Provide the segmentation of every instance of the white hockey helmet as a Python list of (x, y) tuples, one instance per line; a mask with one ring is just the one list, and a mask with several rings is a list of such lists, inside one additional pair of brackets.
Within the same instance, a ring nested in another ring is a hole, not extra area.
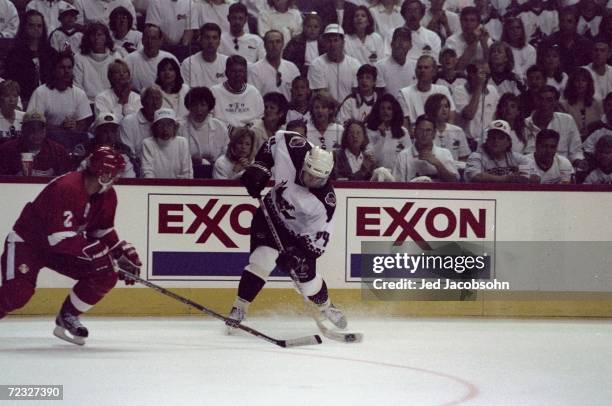
[(334, 165), (334, 161), (333, 154), (317, 146), (315, 146), (306, 153), (303, 166), (302, 171), (320, 180), (320, 182), (316, 182), (321, 186), (326, 182), (330, 175)]

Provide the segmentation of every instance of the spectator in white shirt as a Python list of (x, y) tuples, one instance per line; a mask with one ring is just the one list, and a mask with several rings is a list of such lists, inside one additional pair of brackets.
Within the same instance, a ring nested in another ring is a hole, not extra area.
[(17, 137), (21, 135), (21, 128), (24, 112), (17, 109), (19, 98), (20, 88), (18, 83), (11, 80), (0, 82), (0, 143), (12, 138)]
[(259, 13), (258, 18), (258, 27), (259, 35), (263, 37), (268, 30), (276, 30), (281, 32), (286, 41), (302, 32), (302, 18), (298, 9), (294, 7), (294, 0), (268, 0), (268, 5), (271, 7)]
[(283, 35), (280, 31), (274, 30), (269, 30), (264, 37), (264, 44), (266, 52), (265, 58), (249, 66), (248, 81), (257, 88), (262, 95), (272, 92), (278, 92), (284, 95), (288, 99), (290, 96), (290, 90), (292, 81), (301, 74), (295, 64), (281, 58), (284, 45)]
[(444, 8), (445, 0), (431, 0), (430, 5), (421, 22), (422, 25), (432, 31), (438, 34), (438, 35), (443, 42), (452, 34), (460, 31), (461, 28), (459, 16), (455, 13)]
[(560, 48), (554, 45), (550, 46), (543, 44), (538, 47), (537, 63), (542, 69), (544, 73), (547, 85), (555, 87), (560, 94), (564, 91), (569, 76), (562, 70)]
[(427, 99), (431, 94), (440, 93), (446, 95), (451, 102), (451, 121), (454, 120), (455, 105), (452, 101), (452, 97), (448, 89), (441, 85), (437, 85), (432, 83), (435, 74), (436, 64), (434, 58), (427, 55), (423, 55), (418, 59), (416, 71), (417, 83), (408, 87), (401, 89), (398, 95), (398, 100), (406, 118), (406, 127), (408, 128), (415, 122), (416, 118), (424, 113), (424, 106)]
[(110, 13), (117, 7), (121, 6), (127, 9), (132, 15), (134, 21), (136, 21), (136, 15), (132, 0), (74, 0), (73, 4), (79, 11), (79, 24), (84, 25), (94, 22), (100, 22), (108, 26), (110, 19)]
[(368, 8), (364, 6), (358, 6), (353, 13), (352, 20), (346, 24), (345, 39), (345, 53), (358, 60), (362, 64), (374, 64), (385, 56), (383, 51), (384, 47), (383, 39), (375, 30), (375, 22)]
[(74, 132), (84, 132), (93, 120), (92, 113), (87, 96), (83, 90), (73, 84), (74, 57), (70, 54), (58, 54), (51, 63), (52, 71), (52, 77), (47, 83), (36, 88), (29, 101), (27, 112), (40, 112), (45, 115), (47, 123), (47, 129), (51, 131)]
[(185, 84), (181, 75), (180, 68), (175, 59), (169, 58), (164, 58), (159, 63), (157, 69), (157, 75), (155, 83), (159, 86), (162, 92), (163, 103), (161, 108), (169, 108), (174, 110), (179, 122), (189, 113), (184, 102), (186, 95), (190, 88)]
[(468, 65), (467, 70), (467, 83), (463, 86), (457, 86), (454, 90), (454, 97), (458, 112), (460, 113), (460, 121), (473, 150), (478, 145), (482, 144), (485, 130), (489, 125), (493, 119), (494, 115), (499, 99), (499, 95), (494, 85), (488, 83), (490, 71), (487, 62), (480, 61), (475, 64)]
[(217, 84), (224, 82), (226, 78), (225, 72), (227, 56), (217, 53), (220, 44), (221, 30), (217, 24), (211, 23), (206, 23), (199, 30), (201, 51), (185, 59), (181, 65), (181, 73), (187, 85), (191, 87), (211, 87)]
[(612, 136), (606, 135), (598, 140), (595, 146), (595, 157), (596, 167), (586, 178), (584, 182), (586, 184), (605, 184), (609, 185), (612, 184)]
[(446, 182), (455, 182), (459, 180), (459, 175), (454, 163), (452, 155), (449, 150), (434, 145), (435, 129), (435, 125), (434, 120), (424, 115), (420, 115), (416, 120), (415, 127), (415, 143), (411, 146), (400, 153), (394, 166), (393, 171), (393, 175), (396, 181), (401, 182), (408, 182), (416, 178), (425, 176), (435, 181)]
[(18, 13), (16, 8), (11, 0), (0, 0), (0, 15), (4, 16), (0, 21), (0, 38), (15, 38), (19, 27), (20, 22)]
[(188, 179), (193, 178), (193, 172), (188, 143), (185, 138), (177, 135), (179, 125), (173, 110), (163, 108), (156, 111), (152, 127), (153, 136), (143, 140), (143, 146), (141, 160), (143, 177), (148, 178), (157, 178)]
[(247, 83), (247, 61), (241, 55), (233, 55), (227, 59), (225, 72), (227, 80), (221, 84), (213, 86), (211, 90), (216, 100), (214, 112), (215, 117), (234, 127), (239, 127), (251, 124), (257, 119), (263, 116), (264, 105), (262, 97), (259, 91), (253, 86)]
[(491, 73), (491, 84), (495, 86), (498, 94), (511, 93), (519, 96), (524, 90), (524, 86), (522, 80), (516, 73), (514, 57), (511, 47), (503, 41), (499, 41), (492, 44), (489, 49), (489, 57), (488, 62)]
[(287, 43), (283, 51), (283, 58), (292, 62), (298, 67), (302, 75), (306, 76), (309, 68), (312, 63), (323, 51), (323, 45), (320, 37), (323, 30), (321, 17), (317, 14), (305, 14), (303, 22), (303, 29), (302, 33), (290, 39)]
[(519, 153), (524, 154), (526, 144), (524, 112), (521, 108), (521, 103), (519, 97), (511, 93), (505, 93), (500, 97), (495, 114), (495, 119), (506, 121), (510, 127), (510, 134), (512, 145), (512, 151)]
[(401, 14), (401, 6), (402, 0), (379, 0), (369, 9), (374, 19), (376, 30), (383, 38), (386, 43), (390, 42), (395, 29), (404, 25), (404, 20)]
[(108, 68), (111, 63), (122, 56), (114, 50), (114, 45), (108, 29), (105, 25), (96, 22), (88, 25), (83, 37), (80, 54), (76, 54), (74, 72), (74, 83), (85, 91), (89, 99), (91, 104), (93, 104), (96, 96), (110, 87), (110, 83), (108, 79)]
[(446, 86), (453, 97), (454, 97), (455, 88), (459, 86), (463, 86), (467, 83), (467, 78), (464, 72), (456, 70), (458, 59), (456, 51), (451, 48), (446, 48), (440, 52), (440, 65), (434, 81), (435, 84)]
[(611, 54), (610, 51), (610, 45), (606, 38), (598, 37), (594, 40), (593, 53), (593, 62), (585, 67), (590, 73), (594, 81), (595, 91), (595, 97), (599, 100), (603, 100), (608, 93), (612, 91), (612, 67), (608, 63)]
[(377, 71), (374, 66), (367, 64), (361, 66), (357, 73), (357, 79), (358, 85), (356, 90), (343, 101), (339, 108), (337, 120), (340, 124), (349, 119), (353, 119), (359, 121), (365, 121), (377, 99), (377, 94), (375, 91), (375, 87), (377, 75)]
[(559, 94), (553, 86), (545, 86), (538, 91), (536, 108), (531, 115), (525, 120), (525, 124), (527, 144), (525, 152), (528, 153), (534, 152), (535, 148), (535, 137), (540, 130), (547, 129), (552, 129), (558, 132), (560, 136), (559, 146), (557, 152), (570, 160), (576, 169), (581, 171), (586, 170), (588, 166), (583, 154), (580, 133), (571, 115), (555, 111), (558, 101)]
[(563, 112), (570, 114), (573, 118), (580, 132), (582, 139), (588, 136), (591, 125), (599, 121), (603, 113), (602, 104), (600, 100), (594, 97), (595, 93), (594, 81), (589, 71), (582, 66), (573, 70), (569, 76), (567, 84), (563, 94), (563, 99), (560, 104)]
[(436, 59), (441, 51), (441, 39), (436, 33), (422, 26), (421, 21), (425, 13), (426, 9), (424, 4), (418, 0), (405, 0), (401, 8), (401, 13), (405, 21), (405, 27), (412, 31), (412, 47), (408, 55), (409, 58), (416, 61), (423, 55), (429, 55)]
[(264, 114), (262, 118), (256, 120), (250, 128), (255, 134), (254, 152), (256, 153), (263, 144), (285, 125), (289, 106), (287, 99), (281, 93), (275, 92), (271, 92), (263, 95), (264, 107)]
[(412, 143), (408, 130), (403, 126), (404, 120), (402, 109), (397, 100), (391, 94), (387, 93), (381, 96), (376, 102), (366, 122), (369, 144), (368, 148), (372, 150), (376, 162), (378, 166), (383, 167), (391, 171), (400, 152), (406, 148), (410, 147)]
[(78, 14), (78, 10), (69, 3), (61, 1), (58, 18), (61, 25), (49, 34), (49, 44), (58, 52), (78, 52), (83, 37), (83, 33), (76, 23)]
[(531, 182), (535, 183), (539, 182), (539, 178), (534, 174), (533, 162), (525, 156), (512, 151), (510, 132), (510, 127), (508, 123), (502, 120), (494, 120), (487, 129), (484, 143), (474, 152), (469, 156), (464, 174), (466, 181), (471, 182), (500, 183), (526, 183)]
[(151, 86), (143, 91), (141, 97), (141, 102), (142, 108), (137, 112), (125, 116), (120, 125), (120, 135), (121, 141), (131, 149), (135, 156), (141, 157), (143, 140), (152, 136), (151, 126), (154, 120), (155, 112), (161, 108), (162, 104), (162, 97), (161, 90), (156, 86)]
[(132, 75), (132, 85), (135, 90), (139, 92), (143, 89), (154, 84), (156, 79), (157, 67), (160, 61), (165, 58), (171, 58), (178, 62), (173, 55), (165, 51), (160, 50), (163, 40), (163, 33), (159, 27), (153, 25), (149, 25), (144, 28), (142, 40), (143, 48), (136, 51), (128, 55), (125, 59), (129, 67)]
[(315, 91), (326, 90), (338, 102), (342, 101), (347, 96), (351, 93), (352, 88), (356, 86), (356, 73), (361, 65), (356, 59), (345, 54), (344, 48), (345, 44), (344, 33), (343, 29), (337, 24), (330, 24), (325, 29), (323, 36), (323, 40), (327, 46), (327, 52), (314, 60), (308, 71), (308, 78), (310, 83), (311, 89)]
[(186, 37), (186, 31), (190, 29), (192, 6), (193, 8), (192, 0), (150, 0), (147, 9), (145, 23), (159, 26), (162, 31), (165, 35), (165, 39), (168, 45), (175, 46), (181, 44), (187, 45), (188, 41)]
[[(432, 94), (427, 100), (424, 107), (425, 115), (435, 120), (435, 130), (434, 145), (448, 149), (451, 153), (455, 162), (465, 162), (471, 152), (464, 131), (459, 127), (449, 123), (450, 113), (450, 102), (447, 96), (440, 94)], [(456, 166), (459, 167), (464, 165), (457, 163)]]
[(391, 55), (384, 58), (377, 63), (376, 67), (378, 71), (376, 87), (385, 89), (385, 92), (393, 95), (397, 95), (400, 89), (410, 86), (416, 82), (415, 74), (416, 64), (412, 59), (406, 58), (412, 46), (412, 34), (410, 30), (405, 27), (399, 27), (394, 30), (391, 41)]
[(228, 17), (229, 25), (229, 31), (221, 32), (220, 53), (229, 56), (237, 54), (243, 56), (249, 63), (253, 63), (263, 59), (265, 53), (263, 41), (258, 35), (252, 34), (245, 31), (245, 26), (247, 23), (248, 14), (246, 6), (241, 3), (234, 3), (230, 5)]
[(331, 152), (334, 149), (339, 147), (340, 145), (343, 128), (341, 125), (334, 122), (335, 113), (337, 108), (337, 104), (331, 96), (325, 93), (319, 93), (314, 95), (312, 99), (311, 118), (307, 124), (307, 139), (314, 145)]
[(474, 7), (467, 7), (462, 9), (460, 15), (461, 31), (455, 33), (448, 38), (446, 42), (445, 47), (454, 49), (459, 57), (457, 69), (461, 71), (469, 64), (481, 59), (488, 60), (488, 49), (492, 42), (488, 32), (481, 24), (481, 20), (479, 10)]
[(289, 110), (287, 114), (287, 122), (298, 120), (308, 121), (311, 102), (312, 91), (310, 89), (307, 77), (299, 76), (293, 80), (291, 90), (291, 97), (289, 105)]
[(534, 162), (535, 174), (538, 175), (542, 184), (565, 184), (574, 183), (573, 175), (574, 171), (573, 167), (567, 158), (557, 154), (559, 139), (559, 133), (553, 130), (546, 129), (539, 132), (536, 137), (536, 147), (535, 152), (526, 156)]
[(226, 149), (229, 141), (227, 125), (210, 114), (215, 109), (215, 99), (211, 91), (205, 87), (194, 87), (188, 92), (185, 98), (185, 105), (189, 111), (188, 115), (181, 124), (179, 130), (179, 134), (188, 140), (189, 148), (192, 161), (195, 178), (211, 178), (213, 165)]
[(135, 113), (140, 109), (141, 103), (140, 96), (131, 90), (131, 75), (127, 65), (123, 60), (117, 59), (108, 66), (108, 79), (110, 83), (110, 88), (100, 93), (95, 97), (94, 108), (96, 115), (102, 112), (109, 112), (114, 114), (120, 121), (126, 116), (130, 114)]
[(520, 18), (512, 17), (504, 21), (502, 36), (502, 41), (506, 42), (510, 47), (513, 55), (514, 63), (514, 71), (521, 79), (525, 78), (527, 69), (536, 63), (537, 55), (537, 51), (532, 45), (527, 42), (527, 37), (523, 23)]
[(226, 152), (219, 157), (215, 162), (213, 172), (213, 179), (237, 179), (241, 177), (247, 167), (252, 163), (254, 155), (254, 133), (249, 129), (241, 127), (233, 129)]
[(59, 16), (60, 10), (63, 6), (64, 0), (31, 0), (27, 3), (26, 10), (35, 10), (41, 13), (44, 17), (48, 32), (52, 32), (59, 27)]
[(117, 7), (110, 13), (109, 20), (109, 25), (114, 43), (123, 56), (125, 56), (137, 50), (141, 46), (142, 38), (142, 32), (132, 29), (133, 25), (133, 16), (125, 7)]

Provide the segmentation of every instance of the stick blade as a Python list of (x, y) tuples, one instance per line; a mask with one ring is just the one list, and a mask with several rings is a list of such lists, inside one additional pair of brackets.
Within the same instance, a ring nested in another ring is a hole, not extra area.
[(287, 348), (300, 346), (313, 345), (317, 345), (322, 343), (322, 338), (318, 335), (313, 335), (311, 336), (306, 336), (293, 339), (281, 340), (283, 341), (279, 344), (283, 347)]

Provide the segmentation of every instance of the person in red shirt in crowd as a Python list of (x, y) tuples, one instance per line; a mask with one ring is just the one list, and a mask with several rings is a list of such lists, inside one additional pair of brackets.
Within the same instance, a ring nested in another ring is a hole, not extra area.
[[(37, 112), (29, 112), (23, 116), (21, 135), (7, 141), (0, 146), (0, 175), (43, 176), (57, 176), (66, 173), (70, 168), (71, 161), (69, 155), (63, 146), (58, 143), (47, 138), (46, 133), (46, 120), (44, 114)], [(26, 169), (24, 160), (29, 161), (31, 166)]]
[[(123, 269), (138, 276), (142, 265), (134, 246), (120, 239), (114, 228), (114, 220), (117, 203), (117, 195), (112, 185), (125, 164), (120, 154), (110, 147), (102, 146), (92, 152), (86, 171), (72, 172), (51, 181), (33, 201), (26, 204), (12, 230), (6, 238), (1, 259), (2, 284), (0, 288), (0, 318), (28, 303), (35, 291), (37, 276), (42, 267), (46, 267), (78, 281), (63, 303), (56, 320), (55, 336), (72, 343), (83, 345), (89, 332), (79, 320), (79, 316), (94, 306), (115, 286), (118, 278), (115, 268), (117, 264)], [(126, 284), (134, 284), (134, 279), (124, 278)]]

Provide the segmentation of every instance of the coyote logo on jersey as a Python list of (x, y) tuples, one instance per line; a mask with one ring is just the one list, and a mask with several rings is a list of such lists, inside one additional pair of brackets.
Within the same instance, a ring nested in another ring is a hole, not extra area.
[(276, 189), (276, 201), (275, 203), (279, 211), (286, 219), (295, 220), (295, 218), (292, 213), (295, 211), (295, 207), (286, 200), (283, 196), (283, 194), (287, 189), (286, 185), (288, 181), (283, 181)]

